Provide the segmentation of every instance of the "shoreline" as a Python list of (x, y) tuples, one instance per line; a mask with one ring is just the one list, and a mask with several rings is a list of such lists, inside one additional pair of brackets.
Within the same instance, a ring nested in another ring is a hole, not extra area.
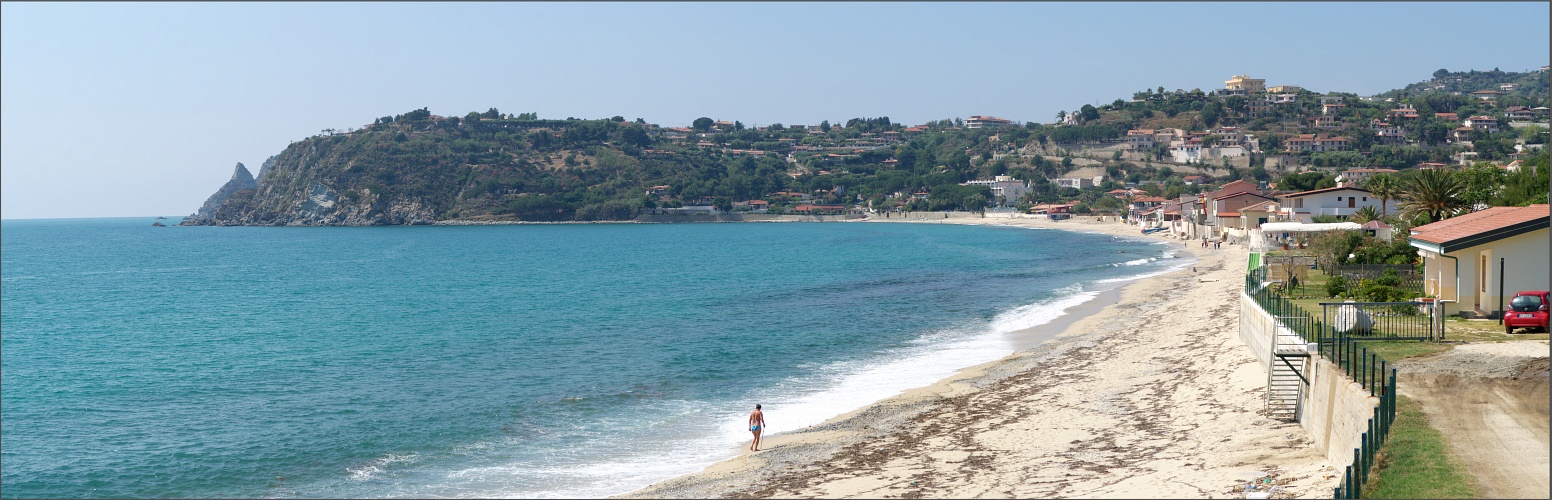
[[(1243, 246), (1204, 249), (1175, 238), (1141, 235), (1134, 226), (1089, 220), (986, 218), (891, 220), (869, 218), (866, 222), (996, 225), (1102, 233), (1130, 239), (1183, 243), (1180, 256), (1195, 259), (1170, 271), (1125, 282), (1065, 311), (1050, 322), (1007, 334), (1014, 338), (1017, 351), (1000, 359), (965, 368), (929, 386), (911, 389), (804, 429), (766, 436), (761, 452), (740, 451), (739, 456), (613, 498), (1016, 496), (1222, 497), (1252, 479), (1269, 478), (1284, 489), (1277, 495), (1318, 496), (1328, 495), (1337, 473), (1312, 446), (1300, 426), (1259, 416), (1265, 374), (1234, 332), (1238, 319), (1232, 307), (1245, 254)], [(1211, 356), (1181, 356), (1183, 349), (1201, 344)], [(1198, 289), (1208, 289), (1221, 296), (1203, 301)], [(1160, 385), (1169, 387), (1172, 398), (1159, 399)]]

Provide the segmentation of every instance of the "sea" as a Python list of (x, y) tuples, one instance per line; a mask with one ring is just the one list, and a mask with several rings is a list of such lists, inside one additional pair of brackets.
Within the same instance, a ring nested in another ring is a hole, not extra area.
[(1109, 288), (1185, 265), (1171, 244), (1078, 231), (941, 224), (823, 223), (595, 224), (365, 227), (152, 227), (153, 218), (0, 220), (0, 497), (597, 497), (627, 492), (737, 456), (750, 437), (744, 420), (755, 404), (763, 404), (770, 434), (798, 430), (1016, 351), (1018, 332), (1051, 321)]

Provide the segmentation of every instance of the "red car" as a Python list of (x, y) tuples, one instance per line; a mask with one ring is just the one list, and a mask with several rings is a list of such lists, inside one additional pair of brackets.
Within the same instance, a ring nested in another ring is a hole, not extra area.
[(1521, 291), (1516, 293), (1509, 303), (1509, 310), (1505, 312), (1503, 320), (1507, 334), (1512, 332), (1517, 328), (1528, 328), (1534, 331), (1548, 332), (1549, 314), (1549, 291), (1540, 290), (1538, 291)]

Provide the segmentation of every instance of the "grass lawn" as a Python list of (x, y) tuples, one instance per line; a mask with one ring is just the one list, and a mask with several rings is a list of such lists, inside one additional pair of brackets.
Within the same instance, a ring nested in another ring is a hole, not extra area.
[(1461, 462), (1454, 457), (1443, 435), (1431, 426), (1417, 403), (1404, 396), (1398, 396), (1397, 417), (1393, 424), (1389, 439), (1379, 452), (1376, 467), (1368, 483), (1363, 487), (1362, 496), (1366, 498), (1477, 498), (1473, 479)]

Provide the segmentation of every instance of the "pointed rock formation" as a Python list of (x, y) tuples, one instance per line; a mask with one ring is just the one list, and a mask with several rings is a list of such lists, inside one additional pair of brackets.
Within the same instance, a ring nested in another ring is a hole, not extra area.
[(227, 199), (237, 192), (245, 189), (250, 190), (257, 189), (258, 185), (254, 178), (241, 162), (236, 164), (234, 173), (229, 181), (208, 199), (194, 215), (194, 219), (210, 219)]

